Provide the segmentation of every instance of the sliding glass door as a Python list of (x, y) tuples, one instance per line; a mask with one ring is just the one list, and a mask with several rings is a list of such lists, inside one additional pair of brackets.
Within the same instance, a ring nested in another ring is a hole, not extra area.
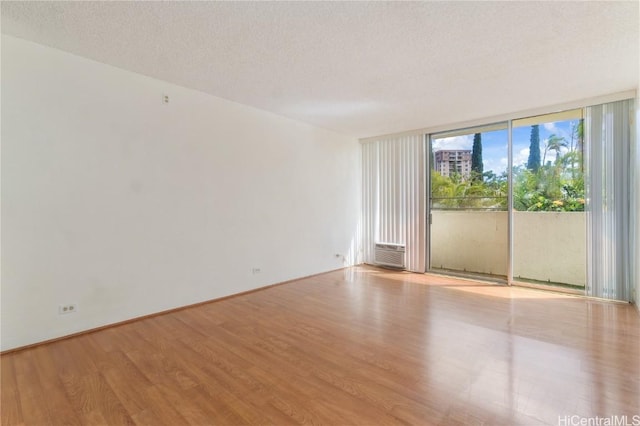
[(521, 284), (550, 286), (584, 292), (586, 280), (586, 225), (585, 208), (584, 153), (585, 145), (582, 109), (512, 121), (513, 209), (513, 281)]
[(429, 271), (476, 276), (524, 285), (545, 287), (618, 300), (631, 300), (631, 225), (637, 222), (637, 213), (629, 207), (633, 196), (631, 156), (634, 100), (629, 99), (590, 107), (520, 119), (498, 124), (433, 134), (429, 138)]
[(506, 280), (508, 263), (507, 160), (508, 133), (506, 122), (492, 125), (432, 135), (430, 139), (431, 164), (430, 169), (430, 243), (430, 264), (433, 271), (479, 275), (489, 279)]
[[(585, 146), (583, 114), (581, 109), (511, 121), (511, 132), (508, 123), (504, 123), (431, 135), (430, 236), (430, 271), (480, 276), (499, 281), (509, 281), (524, 285), (549, 286), (583, 293), (586, 282), (586, 230), (584, 168), (583, 154)], [(512, 206), (509, 210), (509, 164), (511, 164)]]

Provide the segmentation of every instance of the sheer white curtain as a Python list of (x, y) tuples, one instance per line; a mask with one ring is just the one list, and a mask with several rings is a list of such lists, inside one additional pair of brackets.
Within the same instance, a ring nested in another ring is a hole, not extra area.
[(425, 145), (425, 135), (415, 135), (390, 137), (363, 143), (363, 215), (362, 222), (364, 263), (374, 263), (374, 247), (377, 242), (404, 244), (406, 248), (406, 269), (416, 272), (425, 272), (426, 246), (426, 234)]
[(632, 183), (631, 145), (632, 141), (632, 116), (634, 112), (634, 100), (625, 100), (586, 108), (584, 127), (585, 147), (585, 159), (587, 202), (587, 228), (588, 248), (587, 295), (625, 301), (631, 301), (631, 261), (632, 247), (630, 237), (633, 223), (637, 223), (637, 215), (631, 205), (632, 191), (639, 191)]

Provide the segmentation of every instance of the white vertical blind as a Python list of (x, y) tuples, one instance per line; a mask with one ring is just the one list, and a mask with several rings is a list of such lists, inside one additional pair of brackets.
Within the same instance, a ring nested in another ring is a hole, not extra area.
[(631, 192), (639, 189), (632, 187), (630, 158), (631, 148), (631, 128), (633, 108), (633, 100), (626, 100), (586, 108), (584, 128), (586, 143), (585, 161), (586, 177), (585, 187), (587, 194), (587, 227), (588, 247), (587, 294), (591, 296), (627, 301), (631, 300), (631, 253), (630, 235), (633, 211), (630, 204)]
[(630, 240), (631, 252), (630, 254), (631, 278), (632, 286), (635, 282), (635, 292), (632, 288), (632, 297), (638, 309), (640, 309), (640, 213), (640, 173), (640, 89), (639, 87), (635, 107), (635, 115), (631, 114), (633, 118), (632, 123), (631, 170), (632, 174), (631, 185), (631, 202), (630, 209), (631, 225)]
[(374, 264), (374, 247), (377, 242), (404, 244), (406, 248), (406, 269), (416, 272), (425, 272), (426, 246), (425, 235), (426, 231), (425, 148), (425, 135), (410, 135), (379, 139), (363, 143), (363, 242), (364, 262)]

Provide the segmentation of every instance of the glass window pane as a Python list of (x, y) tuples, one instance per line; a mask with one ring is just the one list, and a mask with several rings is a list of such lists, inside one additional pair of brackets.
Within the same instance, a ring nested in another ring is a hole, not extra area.
[(505, 279), (507, 271), (507, 260), (508, 194), (507, 189), (508, 131), (505, 123), (438, 134), (431, 137), (431, 191), (430, 195), (431, 219), (430, 237), (431, 241), (431, 270), (480, 275), (490, 278)]
[(513, 152), (513, 240), (513, 280), (519, 282), (560, 286), (583, 291), (586, 279), (586, 235), (583, 151), (584, 145), (582, 111), (575, 110), (567, 112), (514, 121), (512, 136)]

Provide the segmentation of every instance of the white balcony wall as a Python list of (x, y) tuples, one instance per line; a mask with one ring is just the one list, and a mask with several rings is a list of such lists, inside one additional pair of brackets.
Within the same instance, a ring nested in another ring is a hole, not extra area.
[(514, 279), (523, 278), (582, 286), (586, 284), (586, 217), (584, 212), (514, 212)]
[(431, 238), (431, 267), (495, 275), (507, 275), (507, 212), (483, 211), (432, 211)]
[[(584, 286), (586, 281), (586, 249), (585, 214), (581, 212), (514, 212), (514, 280), (519, 278)], [(487, 274), (507, 275), (507, 212), (461, 211), (433, 211), (433, 224), (431, 228), (431, 267)]]

